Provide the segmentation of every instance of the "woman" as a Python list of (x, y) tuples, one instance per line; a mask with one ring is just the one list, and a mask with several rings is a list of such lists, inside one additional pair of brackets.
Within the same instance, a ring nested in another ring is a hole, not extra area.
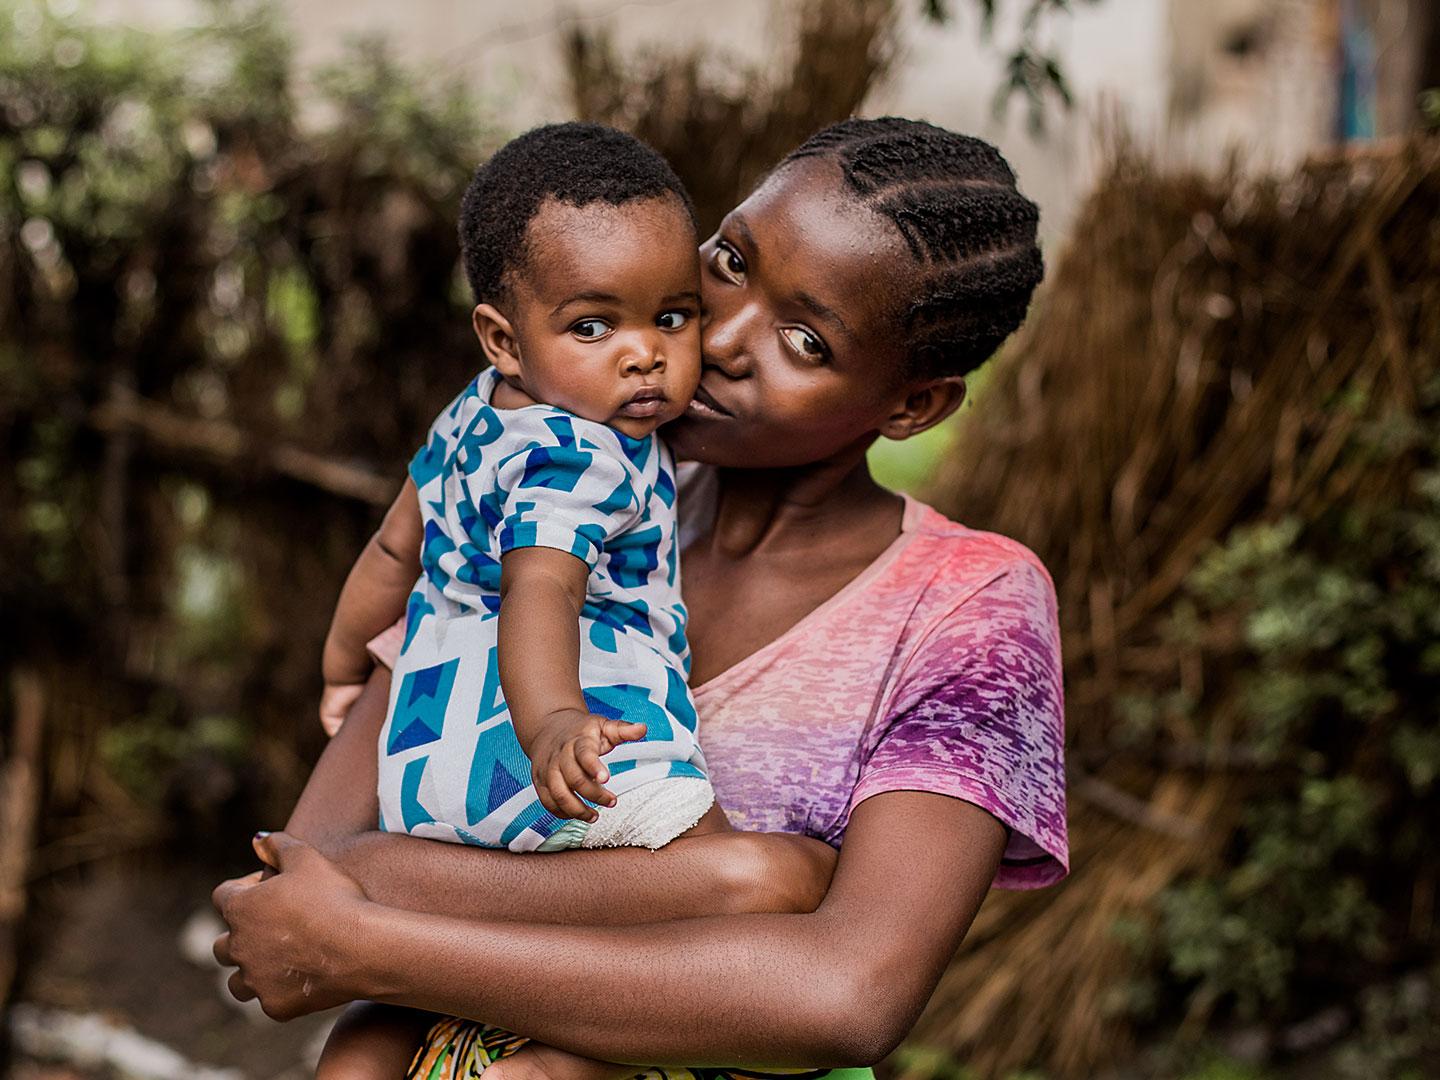
[[(519, 856), (365, 832), (374, 826), (374, 741), (385, 692), (377, 680), (325, 754), (290, 826), (314, 845), (280, 833), (256, 845), (280, 874), (222, 883), (215, 901), (231, 930), (215, 944), (220, 961), (238, 966), (230, 987), (283, 1018), (363, 998), (476, 1018), (600, 1060), (666, 1065), (867, 1066), (888, 1055), (912, 1026), (991, 885), (1031, 888), (1063, 877), (1066, 859), (1060, 673), (1053, 587), (1033, 555), (1015, 542), (955, 525), (873, 482), (864, 455), (876, 437), (907, 438), (946, 419), (964, 399), (965, 378), (1021, 321), (1041, 271), (1034, 205), (1017, 193), (1010, 168), (988, 144), (911, 120), (846, 121), (817, 134), (784, 160), (702, 248), (705, 370), (691, 411), (667, 432), (679, 456), (704, 463), (684, 487), (684, 587), (703, 744), (719, 799), (740, 832), (677, 842), (656, 853), (631, 850)], [(453, 1026), (431, 1041), (458, 1047)]]

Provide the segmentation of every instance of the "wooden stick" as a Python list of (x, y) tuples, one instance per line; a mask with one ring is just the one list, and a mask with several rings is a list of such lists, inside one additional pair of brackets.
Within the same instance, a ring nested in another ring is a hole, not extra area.
[(221, 462), (254, 461), (274, 472), (332, 494), (378, 506), (389, 506), (399, 487), (394, 479), (293, 446), (268, 445), (231, 422), (193, 417), (122, 390), (91, 412), (90, 423), (101, 432), (133, 431), (164, 450), (197, 453)]
[(7, 1005), (17, 972), (21, 927), (26, 905), (28, 871), (39, 814), (41, 751), (45, 706), (44, 692), (38, 676), (28, 670), (18, 669), (11, 676), (12, 720), (8, 753), (0, 769), (0, 1012)]

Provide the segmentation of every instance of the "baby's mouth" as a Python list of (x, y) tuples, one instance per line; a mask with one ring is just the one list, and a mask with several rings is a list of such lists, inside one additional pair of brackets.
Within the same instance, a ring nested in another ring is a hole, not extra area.
[(638, 389), (619, 410), (619, 415), (631, 418), (652, 418), (660, 414), (665, 408), (667, 400), (664, 390), (658, 386), (645, 386)]

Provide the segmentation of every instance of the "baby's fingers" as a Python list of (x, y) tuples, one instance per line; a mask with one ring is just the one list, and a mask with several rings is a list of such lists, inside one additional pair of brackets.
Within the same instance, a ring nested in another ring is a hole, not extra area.
[(554, 806), (548, 808), (559, 817), (589, 821), (593, 821), (596, 815), (573, 791), (560, 768), (552, 768), (547, 775), (546, 784), (549, 794)]
[(602, 784), (609, 780), (609, 770), (600, 759), (601, 752), (597, 744), (589, 740), (584, 740), (576, 748), (576, 761), (587, 776)]
[(590, 802), (602, 806), (613, 806), (616, 798), (580, 764), (580, 752), (578, 748), (574, 759), (562, 765), (562, 771), (571, 789)]
[(603, 739), (609, 743), (611, 748), (626, 742), (644, 739), (648, 727), (643, 723), (627, 722), (609, 719), (602, 721), (600, 730)]

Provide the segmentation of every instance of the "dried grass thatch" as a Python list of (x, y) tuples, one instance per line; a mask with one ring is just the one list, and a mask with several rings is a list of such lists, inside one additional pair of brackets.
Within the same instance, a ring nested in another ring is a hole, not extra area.
[[(1090, 1076), (1131, 1040), (1116, 996), (1134, 960), (1114, 928), (1122, 917), (1146, 919), (1158, 894), (1182, 876), (1214, 869), (1233, 830), (1247, 778), (1228, 757), (1238, 720), (1221, 676), (1162, 642), (1169, 604), (1203, 552), (1237, 525), (1292, 514), (1309, 520), (1328, 507), (1381, 492), (1397, 479), (1344, 452), (1367, 420), (1414, 407), (1418, 389), (1440, 367), (1440, 143), (1430, 138), (1314, 160), (1284, 180), (1164, 173), (1122, 150), (1084, 210), (1036, 317), (1008, 352), (930, 495), (957, 519), (1014, 536), (1033, 547), (1055, 574), (1061, 605), (1071, 742), (1072, 878), (1058, 890), (993, 896), (915, 1033), (914, 1042), (942, 1046), (985, 1076), (1037, 1061), (1061, 1076)], [(1175, 723), (1155, 761), (1121, 760), (1109, 750), (1118, 691), (1132, 685), (1183, 688), (1201, 703), (1199, 724)]]

